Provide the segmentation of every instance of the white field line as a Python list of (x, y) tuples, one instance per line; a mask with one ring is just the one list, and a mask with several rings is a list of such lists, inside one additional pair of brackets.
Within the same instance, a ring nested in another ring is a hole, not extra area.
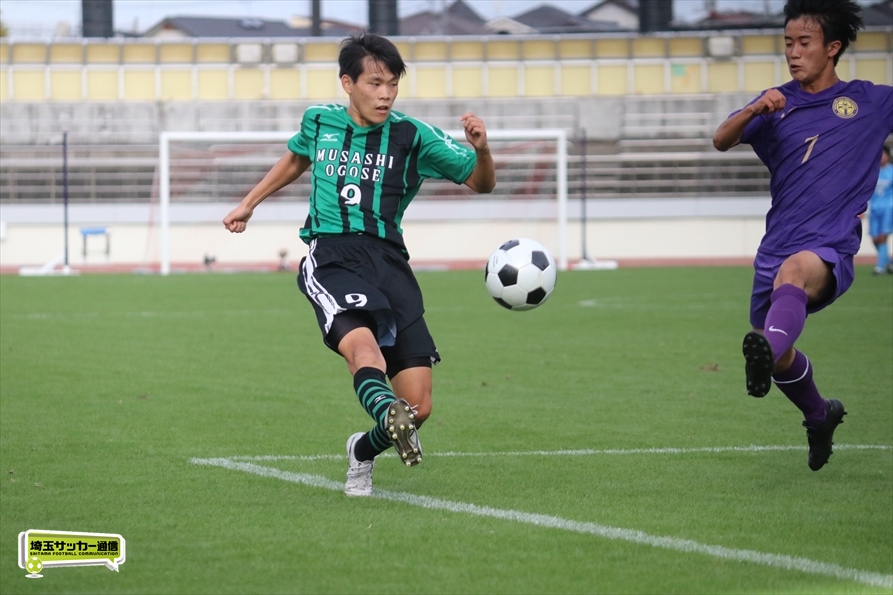
[[(627, 455), (642, 454), (686, 454), (736, 452), (741, 453), (775, 451), (806, 451), (806, 445), (770, 445), (766, 446), (751, 445), (743, 446), (688, 448), (650, 448), (628, 449), (581, 449), (571, 450), (535, 451), (481, 452), (438, 452), (426, 454), (426, 458), (433, 457), (486, 457), (553, 456)], [(279, 455), (235, 456), (227, 458), (234, 461), (267, 461), (290, 460), (308, 461), (345, 459), (347, 454), (322, 454), (318, 455)], [(893, 450), (892, 445), (862, 445), (834, 444), (835, 451), (846, 450)], [(394, 457), (394, 453), (384, 453), (382, 457)]]
[[(723, 559), (803, 572), (814, 575), (822, 575), (844, 580), (850, 580), (876, 587), (893, 588), (893, 575), (886, 575), (803, 558), (704, 544), (691, 540), (665, 536), (655, 536), (636, 530), (601, 525), (594, 523), (573, 521), (553, 516), (500, 509), (406, 493), (383, 490), (376, 488), (371, 497), (379, 499), (400, 502), (424, 508), (487, 517), (602, 537), (688, 553), (700, 554)], [(344, 488), (343, 484), (318, 475), (291, 472), (246, 462), (241, 462), (226, 458), (194, 458), (189, 461), (194, 464), (219, 467), (340, 492)]]

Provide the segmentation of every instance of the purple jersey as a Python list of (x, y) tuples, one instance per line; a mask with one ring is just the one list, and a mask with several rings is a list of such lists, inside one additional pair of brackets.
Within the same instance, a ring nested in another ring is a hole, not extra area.
[(770, 191), (772, 199), (766, 220), (766, 229), (759, 251), (776, 256), (788, 256), (808, 248), (830, 247), (843, 254), (856, 254), (860, 247), (862, 226), (858, 216), (863, 213), (876, 185), (879, 168), (879, 158), (885, 138), (893, 131), (893, 87), (856, 80), (848, 82), (840, 81), (831, 87), (815, 94), (802, 91), (798, 82), (792, 81), (778, 88), (787, 100), (783, 110), (756, 117), (746, 126), (741, 142), (749, 144), (771, 173)]

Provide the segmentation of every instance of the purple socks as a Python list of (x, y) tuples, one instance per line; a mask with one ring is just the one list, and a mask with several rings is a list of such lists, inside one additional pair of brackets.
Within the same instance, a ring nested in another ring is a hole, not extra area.
[(802, 411), (807, 425), (816, 426), (825, 421), (826, 415), (826, 402), (820, 395), (813, 381), (812, 368), (808, 359), (803, 353), (795, 350), (795, 359), (789, 368), (783, 372), (773, 374), (773, 380), (782, 393)]
[[(785, 284), (774, 290), (770, 297), (771, 305), (765, 321), (764, 335), (771, 345), (776, 362), (792, 347), (801, 334), (805, 324), (808, 297), (805, 291), (793, 285)], [(807, 424), (811, 426), (823, 423), (826, 416), (826, 403), (819, 393), (813, 381), (813, 372), (808, 358), (802, 353), (795, 350), (795, 359), (787, 370), (773, 374), (774, 381), (783, 394), (803, 412)]]
[(776, 362), (792, 347), (804, 328), (806, 316), (807, 295), (805, 291), (793, 285), (787, 284), (781, 286), (774, 290), (770, 297), (771, 304), (764, 325), (764, 335), (771, 345)]

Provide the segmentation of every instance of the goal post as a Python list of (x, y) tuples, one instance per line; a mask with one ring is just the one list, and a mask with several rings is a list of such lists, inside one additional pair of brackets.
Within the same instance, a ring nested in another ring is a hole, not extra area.
[(171, 166), (171, 158), (170, 149), (172, 141), (227, 142), (286, 142), (295, 134), (287, 132), (161, 132), (159, 143), (159, 221), (160, 275), (169, 275), (171, 271), (170, 240)]
[[(518, 129), (514, 130), (488, 130), (487, 135), (492, 143), (517, 143), (513, 151), (494, 151), (493, 156), (498, 168), (497, 191), (505, 193), (502, 198), (509, 200), (537, 197), (555, 199), (556, 248), (556, 261), (560, 270), (568, 270), (568, 142), (567, 131), (563, 129)], [(171, 274), (171, 256), (170, 237), (172, 190), (172, 162), (179, 159), (172, 153), (172, 147), (178, 143), (192, 143), (198, 146), (207, 146), (213, 143), (280, 143), (281, 153), (285, 151), (283, 146), (296, 132), (251, 132), (196, 132), (169, 131), (159, 133), (159, 241), (160, 275)], [(464, 130), (445, 130), (445, 134), (464, 142)], [(242, 198), (234, 192), (227, 200), (236, 201)], [(507, 186), (501, 178), (503, 173), (510, 176)], [(525, 147), (525, 143), (532, 145), (539, 143), (532, 151)], [(273, 161), (265, 165), (264, 174), (273, 165)], [(423, 190), (433, 182), (423, 183)]]

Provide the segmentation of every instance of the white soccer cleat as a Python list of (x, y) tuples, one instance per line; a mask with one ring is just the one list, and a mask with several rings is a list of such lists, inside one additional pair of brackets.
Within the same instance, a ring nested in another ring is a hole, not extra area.
[(344, 492), (346, 496), (370, 496), (372, 493), (372, 480), (374, 465), (374, 461), (358, 461), (354, 455), (354, 447), (356, 443), (365, 433), (359, 432), (350, 436), (346, 444), (349, 466), (346, 477)]

